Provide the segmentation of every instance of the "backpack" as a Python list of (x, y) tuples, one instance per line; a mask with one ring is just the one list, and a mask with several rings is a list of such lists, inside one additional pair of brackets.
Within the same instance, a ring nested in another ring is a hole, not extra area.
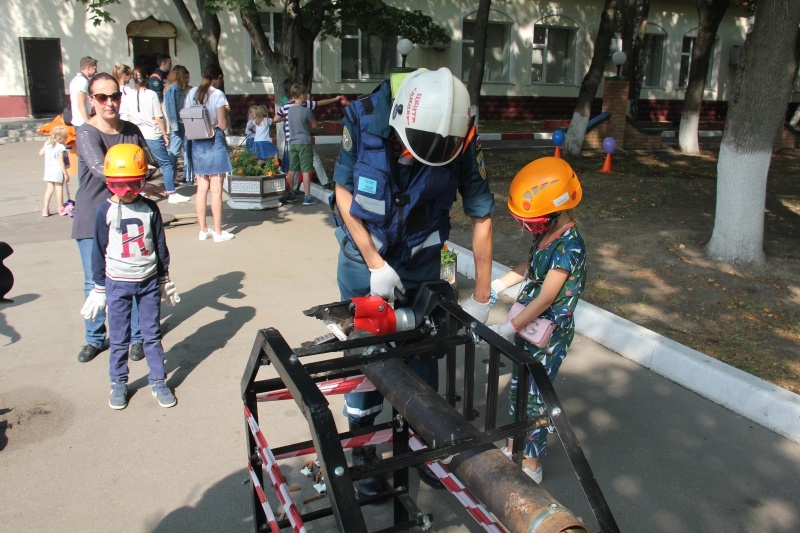
[(215, 136), (215, 132), (207, 108), (203, 105), (193, 105), (179, 110), (179, 115), (183, 123), (186, 140), (196, 140), (209, 139)]

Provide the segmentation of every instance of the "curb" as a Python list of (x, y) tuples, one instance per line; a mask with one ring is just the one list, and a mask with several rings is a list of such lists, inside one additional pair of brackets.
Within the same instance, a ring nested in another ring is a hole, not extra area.
[[(580, 301), (576, 310), (576, 332), (660, 375), (770, 430), (800, 444), (800, 396), (724, 363), (584, 301)], [(448, 246), (462, 256), (457, 265), (458, 273), (474, 280), (475, 266), (471, 251), (448, 240)], [(510, 271), (509, 267), (493, 262), (492, 280)], [(509, 297), (515, 297), (511, 287), (502, 292)]]

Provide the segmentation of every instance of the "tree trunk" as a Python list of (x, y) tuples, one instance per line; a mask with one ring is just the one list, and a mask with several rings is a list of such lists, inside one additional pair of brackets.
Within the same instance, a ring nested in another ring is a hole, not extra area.
[(488, 22), (491, 0), (480, 0), (476, 14), (474, 42), (474, 53), (467, 86), (472, 106), (477, 118), (478, 103), (480, 98), (480, 94), (485, 68), (485, 52), (487, 40)]
[(216, 14), (210, 12), (206, 6), (204, 0), (196, 0), (196, 4), (202, 24), (201, 28), (197, 27), (191, 14), (183, 0), (174, 0), (174, 3), (184, 24), (197, 48), (201, 68), (201, 72), (208, 64), (219, 64), (218, 48), (221, 32), (220, 22)]
[(630, 65), (628, 107), (628, 115), (635, 120), (637, 119), (641, 88), (643, 83), (644, 62), (646, 59), (641, 53), (646, 32), (647, 18), (649, 14), (649, 0), (637, 0), (635, 27), (631, 52), (627, 59), (626, 63)]
[(705, 85), (711, 56), (718, 28), (730, 4), (730, 0), (712, 0), (711, 5), (705, 0), (696, 0), (699, 24), (698, 32), (692, 52), (690, 71), (683, 103), (679, 133), (679, 145), (682, 152), (688, 155), (700, 155), (698, 136), (699, 119)]
[(592, 104), (596, 96), (597, 90), (602, 80), (605, 66), (610, 50), (611, 41), (615, 28), (615, 16), (617, 9), (617, 0), (606, 0), (601, 16), (600, 23), (595, 41), (594, 53), (589, 69), (583, 79), (577, 101), (575, 110), (565, 139), (564, 152), (568, 155), (579, 155), (585, 136), (588, 121), (590, 117)]
[(796, 0), (759, 0), (756, 9), (754, 26), (743, 47), (740, 65), (736, 73), (726, 124), (719, 155), (716, 212), (713, 232), (706, 251), (710, 258), (724, 262), (757, 265), (764, 262), (763, 243), (764, 217), (767, 175), (771, 159), (773, 143), (784, 118), (793, 83), (793, 75), (797, 66), (798, 25), (800, 25), (800, 3)]

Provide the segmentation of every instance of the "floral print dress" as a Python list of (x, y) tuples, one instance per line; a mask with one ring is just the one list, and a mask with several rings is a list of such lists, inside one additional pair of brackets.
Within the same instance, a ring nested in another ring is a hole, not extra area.
[[(534, 240), (527, 276), (516, 301), (526, 305), (538, 296), (547, 273), (554, 268), (562, 269), (568, 271), (568, 277), (553, 303), (541, 316), (555, 322), (555, 328), (546, 348), (539, 348), (523, 339), (518, 334), (515, 338), (516, 345), (523, 348), (542, 363), (552, 383), (574, 337), (574, 311), (585, 285), (586, 275), (586, 259), (585, 244), (581, 233), (577, 226), (573, 225), (567, 227), (561, 235), (542, 247)], [(548, 428), (543, 428), (529, 432), (526, 438), (524, 456), (528, 458), (538, 458), (546, 453)], [(526, 413), (528, 418), (534, 417), (545, 412), (545, 405), (535, 383), (531, 378)], [(509, 420), (514, 420), (515, 412), (518, 371), (518, 365), (513, 366), (509, 406)]]

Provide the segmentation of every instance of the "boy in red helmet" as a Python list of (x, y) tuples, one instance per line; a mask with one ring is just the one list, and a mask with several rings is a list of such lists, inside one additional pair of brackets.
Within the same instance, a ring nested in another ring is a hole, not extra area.
[(162, 298), (171, 306), (180, 300), (174, 285), (169, 278), (169, 256), (161, 214), (156, 204), (140, 195), (144, 187), (147, 164), (144, 152), (140, 146), (132, 144), (117, 144), (108, 150), (103, 164), (107, 185), (113, 196), (98, 207), (95, 217), (95, 230), (92, 266), (95, 287), (88, 296), (81, 312), (88, 321), (107, 305), (110, 336), (110, 369), (111, 389), (109, 404), (112, 409), (124, 409), (127, 405), (128, 353), (131, 331), (131, 311), (134, 300), (138, 304), (140, 325), (144, 340), (144, 353), (149, 369), (149, 381), (152, 393), (162, 407), (172, 407), (178, 402), (165, 382), (166, 376), (160, 326), (160, 302)]

